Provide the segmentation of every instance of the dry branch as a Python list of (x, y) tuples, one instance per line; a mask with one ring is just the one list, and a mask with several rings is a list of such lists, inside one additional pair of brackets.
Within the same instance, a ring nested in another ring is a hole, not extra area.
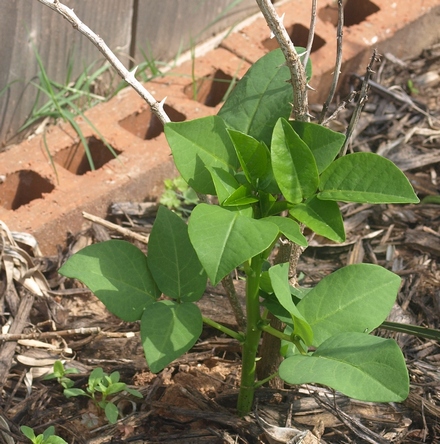
[(165, 98), (159, 103), (135, 77), (136, 68), (130, 72), (115, 55), (107, 45), (102, 38), (95, 33), (78, 18), (74, 11), (63, 4), (58, 0), (37, 0), (41, 3), (47, 6), (61, 15), (76, 29), (93, 43), (106, 58), (116, 70), (121, 77), (148, 103), (152, 111), (159, 119), (164, 124), (171, 121), (165, 112), (163, 107)]
[(307, 83), (305, 69), (291, 39), (282, 22), (282, 17), (279, 17), (271, 1), (269, 0), (256, 0), (259, 7), (271, 31), (277, 40), (284, 55), (286, 60), (286, 64), (290, 71), (293, 90), (293, 108), (292, 113), (295, 120), (302, 121), (309, 121), (307, 90)]

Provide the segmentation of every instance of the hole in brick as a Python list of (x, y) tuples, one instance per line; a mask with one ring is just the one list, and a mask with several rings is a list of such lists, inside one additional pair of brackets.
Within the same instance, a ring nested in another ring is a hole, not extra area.
[[(79, 142), (69, 147), (58, 151), (54, 156), (54, 161), (62, 167), (75, 175), (82, 175), (92, 170), (82, 142)], [(92, 136), (87, 138), (86, 138), (95, 169), (98, 169), (116, 157), (114, 155), (103, 142), (103, 141)], [(120, 151), (114, 149), (115, 153), (119, 155)]]
[[(379, 11), (380, 9), (377, 5), (369, 0), (347, 0), (344, 6), (344, 26), (349, 27), (361, 23), (370, 15)], [(323, 21), (331, 22), (336, 28), (338, 20), (338, 16), (337, 7), (328, 4), (327, 6), (319, 10), (318, 15)]]
[[(307, 47), (307, 45), (309, 30), (308, 28), (300, 24), (296, 24), (291, 26), (286, 29), (291, 39), (295, 46)], [(315, 33), (314, 39), (311, 51), (312, 53), (316, 51), (325, 45), (326, 41), (317, 34)], [(262, 43), (264, 47), (270, 51), (277, 49), (279, 46), (276, 38), (271, 39), (267, 37)]]
[(48, 180), (44, 178), (37, 173), (31, 170), (21, 170), (16, 172), (6, 175), (6, 179), (0, 185), (0, 205), (8, 210), (15, 210), (22, 206), (27, 204), (36, 199), (42, 198), (44, 193), (49, 193), (54, 189), (54, 185)]
[(233, 80), (231, 76), (219, 69), (211, 75), (199, 79), (194, 83), (189, 84), (184, 88), (184, 92), (188, 98), (195, 100), (209, 107), (214, 107), (223, 101), (225, 96), (228, 91)]
[[(120, 126), (134, 135), (144, 140), (148, 140), (159, 136), (163, 131), (163, 126), (159, 119), (153, 114), (149, 108), (142, 111), (133, 113), (125, 118), (118, 122)], [(186, 116), (173, 108), (165, 104), (164, 106), (164, 110), (173, 122), (180, 122), (186, 120)]]

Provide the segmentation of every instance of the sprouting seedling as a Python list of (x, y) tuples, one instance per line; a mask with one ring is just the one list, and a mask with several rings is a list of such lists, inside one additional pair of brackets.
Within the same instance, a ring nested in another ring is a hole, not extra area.
[(112, 424), (116, 423), (119, 415), (118, 407), (109, 398), (116, 394), (124, 391), (138, 398), (142, 398), (142, 394), (138, 391), (130, 388), (124, 383), (120, 381), (120, 373), (116, 371), (109, 375), (104, 372), (102, 368), (98, 367), (91, 372), (86, 390), (71, 387), (65, 388), (63, 393), (67, 398), (81, 396), (85, 396), (90, 398), (96, 406), (104, 412), (109, 422)]
[(42, 379), (47, 380), (57, 379), (58, 383), (65, 389), (72, 388), (75, 382), (70, 379), (65, 375), (74, 374), (78, 374), (79, 370), (75, 368), (68, 368), (66, 369), (61, 361), (55, 361), (53, 368), (53, 372), (47, 375)]
[(39, 435), (35, 435), (34, 430), (27, 426), (21, 426), (20, 429), (23, 434), (34, 444), (68, 444), (65, 440), (55, 434), (55, 428), (52, 426), (48, 427), (43, 433)]

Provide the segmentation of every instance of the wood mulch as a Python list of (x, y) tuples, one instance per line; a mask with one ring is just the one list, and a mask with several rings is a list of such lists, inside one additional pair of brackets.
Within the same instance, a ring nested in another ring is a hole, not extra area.
[[(5, 226), (1, 226), (0, 319), (2, 330), (0, 349), (0, 443), (25, 442), (18, 427), (25, 424), (40, 433), (51, 424), (68, 443), (319, 443), (387, 442), (404, 443), (440, 442), (440, 348), (437, 341), (379, 330), (377, 334), (394, 337), (403, 349), (411, 377), (411, 392), (406, 402), (377, 404), (355, 401), (320, 386), (287, 387), (283, 390), (264, 388), (257, 391), (257, 406), (251, 415), (240, 420), (235, 414), (239, 376), (239, 344), (207, 327), (195, 348), (157, 375), (150, 373), (143, 357), (138, 323), (127, 324), (110, 315), (96, 298), (77, 283), (60, 278), (56, 271), (67, 255), (91, 242), (123, 235), (94, 222), (89, 229), (72, 237), (69, 251), (60, 253), (59, 257), (42, 257), (25, 244), (29, 239), (14, 239)], [(436, 45), (412, 60), (397, 60), (391, 53), (383, 56), (358, 126), (351, 150), (376, 152), (394, 161), (407, 175), (422, 201), (419, 205), (343, 205), (348, 240), (342, 244), (334, 244), (316, 236), (309, 239), (309, 246), (302, 256), (299, 266), (301, 285), (314, 285), (325, 275), (347, 264), (361, 262), (380, 264), (402, 277), (402, 286), (389, 320), (440, 329), (440, 200), (440, 45)], [(85, 398), (65, 398), (57, 382), (42, 380), (41, 374), (50, 370), (58, 358), (81, 371), (72, 377), (76, 387), (84, 387), (91, 370), (99, 366), (107, 372), (119, 371), (123, 381), (139, 390), (144, 397), (115, 400), (124, 418), (115, 425), (109, 425)], [(203, 313), (234, 328), (234, 318), (221, 288), (209, 288), (200, 303)], [(117, 213), (115, 204), (109, 220), (146, 236), (153, 220), (146, 205), (138, 205), (137, 214)], [(331, 123), (332, 128), (345, 129), (354, 107), (349, 104)], [(13, 280), (19, 276), (28, 278), (22, 285)], [(41, 287), (51, 296), (37, 295)], [(243, 294), (242, 284), (237, 281), (238, 292)], [(146, 248), (139, 240), (133, 240), (139, 247)]]

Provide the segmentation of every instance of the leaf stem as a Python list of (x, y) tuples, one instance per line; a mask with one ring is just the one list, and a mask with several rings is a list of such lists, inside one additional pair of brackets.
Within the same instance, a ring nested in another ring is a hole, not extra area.
[(237, 340), (241, 343), (243, 343), (245, 339), (244, 335), (240, 333), (236, 332), (221, 324), (209, 318), (203, 316), (202, 319), (204, 323), (220, 331)]

